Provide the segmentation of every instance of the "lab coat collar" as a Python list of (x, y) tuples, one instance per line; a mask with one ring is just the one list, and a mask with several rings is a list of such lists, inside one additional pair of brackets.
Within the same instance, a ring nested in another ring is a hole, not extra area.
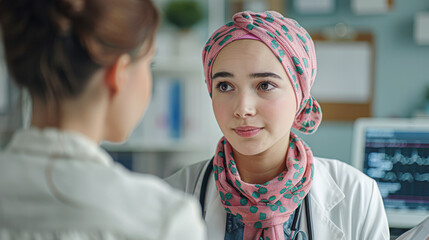
[(326, 229), (326, 236), (320, 231), (317, 233), (318, 239), (345, 239), (345, 235), (343, 231), (331, 220), (330, 215), (330, 211), (342, 201), (345, 197), (344, 193), (332, 178), (328, 171), (319, 161), (315, 160), (314, 162), (316, 171), (314, 173), (314, 177), (309, 195), (311, 202), (312, 223), (314, 229)]
[(90, 161), (100, 163), (106, 165), (112, 165), (112, 158), (101, 148), (94, 142), (83, 135), (76, 132), (66, 131), (59, 130), (55, 128), (49, 128), (41, 129), (34, 127), (30, 127), (32, 128), (19, 130), (13, 135), (12, 139), (5, 150), (10, 152), (30, 154), (37, 156), (41, 156), (57, 158), (72, 159), (77, 159), (85, 161)]

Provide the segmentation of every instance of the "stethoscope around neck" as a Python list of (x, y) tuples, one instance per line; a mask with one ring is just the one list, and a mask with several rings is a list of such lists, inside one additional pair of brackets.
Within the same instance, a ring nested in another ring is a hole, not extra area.
[[(299, 229), (302, 210), (302, 204), (296, 209), (291, 227), (292, 232), (291, 239), (296, 239), (300, 234), (304, 240), (312, 240), (312, 229), (311, 218), (310, 203), (307, 196), (304, 199), (306, 219), (307, 227), (308, 231), (308, 235), (304, 232)], [(205, 219), (205, 203), (206, 193), (209, 177), (213, 170), (213, 157), (207, 167), (204, 173), (201, 187), (199, 201), (201, 206), (202, 214), (203, 219)]]

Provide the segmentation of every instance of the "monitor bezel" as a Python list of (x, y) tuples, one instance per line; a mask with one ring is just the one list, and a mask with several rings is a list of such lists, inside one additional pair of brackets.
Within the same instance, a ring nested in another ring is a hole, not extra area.
[[(352, 165), (363, 172), (365, 145), (365, 133), (368, 128), (378, 128), (383, 129), (390, 128), (396, 130), (426, 131), (429, 132), (429, 119), (389, 118), (360, 118), (355, 121), (353, 131), (352, 154)], [(388, 217), (389, 226), (395, 228), (410, 228), (417, 225), (427, 217), (429, 216), (429, 211), (386, 209), (387, 219)]]

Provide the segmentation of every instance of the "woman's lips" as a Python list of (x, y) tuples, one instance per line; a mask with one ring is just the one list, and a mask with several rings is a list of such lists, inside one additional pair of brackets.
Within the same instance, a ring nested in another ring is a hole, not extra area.
[(245, 137), (247, 138), (252, 137), (258, 134), (262, 129), (262, 128), (251, 126), (241, 126), (239, 127), (233, 128), (233, 129), (236, 133), (238, 135), (241, 137)]

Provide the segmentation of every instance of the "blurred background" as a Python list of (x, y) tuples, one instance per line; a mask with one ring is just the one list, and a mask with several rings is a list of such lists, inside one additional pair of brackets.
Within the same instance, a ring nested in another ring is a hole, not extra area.
[[(233, 13), (244, 10), (263, 11), (268, 9), (275, 10), (290, 18), (294, 18), (307, 29), (315, 42), (318, 59), (318, 75), (312, 92), (322, 105), (324, 120), (316, 133), (302, 137), (312, 148), (316, 156), (338, 159), (356, 166), (354, 145), (356, 141), (356, 119), (362, 118), (405, 119), (418, 119), (429, 124), (429, 6), (428, 0), (401, 1), (397, 0), (193, 0), (155, 0), (163, 16), (163, 21), (156, 39), (157, 52), (153, 65), (154, 86), (152, 102), (146, 114), (127, 142), (120, 144), (102, 143), (103, 147), (119, 162), (131, 170), (166, 177), (184, 166), (211, 158), (221, 134), (212, 112), (210, 99), (205, 86), (201, 58), (202, 49), (210, 34), (223, 24), (230, 21)], [(13, 131), (18, 128), (28, 126), (31, 109), (27, 93), (17, 90), (8, 76), (4, 63), (2, 50), (0, 50), (0, 148), (5, 147)], [(429, 204), (429, 175), (421, 190), (425, 204)], [(429, 163), (419, 167), (420, 174), (429, 174)], [(429, 130), (422, 135), (429, 149)], [(429, 161), (428, 151), (420, 157)], [(426, 217), (429, 210), (427, 205), (422, 210)], [(413, 226), (404, 224), (403, 228)]]

